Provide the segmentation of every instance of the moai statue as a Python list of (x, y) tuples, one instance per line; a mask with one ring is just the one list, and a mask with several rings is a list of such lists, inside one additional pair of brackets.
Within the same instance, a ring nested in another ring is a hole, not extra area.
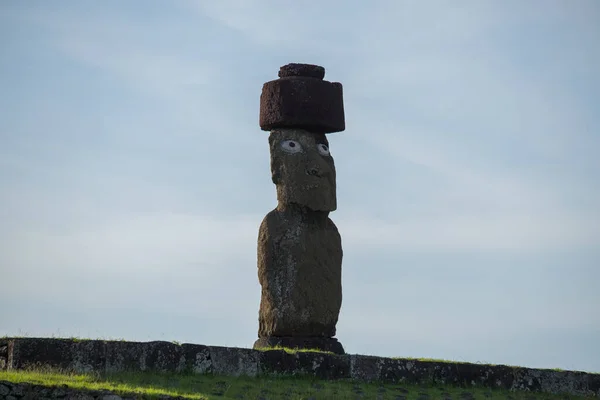
[(289, 64), (280, 68), (279, 79), (264, 84), (260, 101), (260, 128), (270, 132), (269, 139), (272, 181), (276, 185), (278, 205), (263, 220), (259, 228), (258, 245), (258, 275), (262, 290), (259, 314), (259, 337), (253, 348), (280, 346), (292, 348), (308, 348), (344, 354), (343, 346), (334, 338), (342, 300), (342, 251), (341, 238), (335, 225), (329, 217), (330, 212), (336, 210), (336, 175), (334, 161), (330, 153), (328, 141), (325, 134), (345, 130), (342, 84), (323, 80), (325, 72), (323, 67), (305, 64)]

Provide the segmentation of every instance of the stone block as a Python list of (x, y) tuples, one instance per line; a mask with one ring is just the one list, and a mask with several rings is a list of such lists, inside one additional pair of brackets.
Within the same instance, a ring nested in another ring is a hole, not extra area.
[[(536, 392), (557, 393), (568, 393), (589, 396), (600, 396), (600, 387), (600, 374), (587, 374), (582, 372), (568, 371), (541, 370), (521, 368), (515, 368), (514, 378), (511, 382), (512, 384), (503, 387), (514, 390), (523, 390)], [(595, 385), (594, 378), (596, 379)]]
[(33, 367), (48, 367), (77, 372), (103, 371), (104, 367), (105, 346), (103, 341), (67, 339), (37, 338), (16, 338), (10, 340), (8, 345), (9, 349), (8, 368), (21, 369)]
[(331, 133), (345, 130), (345, 120), (343, 102), (343, 92), (341, 83), (322, 80), (324, 76), (324, 71), (322, 67), (305, 64), (289, 64), (280, 68), (279, 79), (267, 82), (263, 86), (260, 101), (260, 109), (259, 124), (262, 130), (268, 131), (279, 128), (301, 128), (318, 133)]
[(380, 357), (359, 355), (350, 355), (350, 377), (354, 380), (365, 382), (371, 382), (378, 381), (380, 378), (382, 369), (384, 362)]
[(181, 345), (185, 360), (184, 371), (199, 374), (212, 373), (212, 361), (210, 357), (210, 351), (208, 346), (191, 344), (185, 344)]
[(233, 348), (214, 346), (209, 346), (210, 357), (212, 366), (212, 373), (221, 375), (236, 376), (248, 376), (253, 377), (258, 375), (258, 351), (242, 348)]
[(1, 384), (0, 385), (0, 396), (8, 396), (11, 391), (11, 390), (8, 386)]
[(298, 375), (314, 376), (320, 379), (346, 379), (351, 377), (350, 368), (350, 361), (347, 357), (323, 353), (313, 352), (299, 352), (291, 354), (281, 350), (267, 350), (263, 351), (259, 351), (259, 370), (260, 374), (273, 375), (287, 375), (291, 376)]
[(260, 372), (265, 374), (302, 375), (313, 376), (322, 379), (332, 380), (335, 379), (345, 379), (351, 377), (350, 368), (350, 359), (345, 356), (324, 353), (312, 352), (299, 352), (291, 354), (277, 350), (259, 351), (259, 360)]
[(319, 350), (323, 352), (331, 352), (335, 354), (345, 354), (342, 344), (335, 338), (325, 337), (307, 337), (299, 336), (287, 337), (270, 336), (266, 337), (261, 337), (254, 342), (253, 349), (261, 349), (278, 347), (282, 347), (290, 349), (300, 349)]
[(324, 67), (316, 65), (311, 64), (293, 63), (289, 63), (289, 64), (282, 66), (279, 71), (278, 75), (280, 78), (293, 77), (306, 77), (315, 78), (321, 80), (325, 77), (325, 71)]
[(586, 374), (587, 388), (588, 391), (598, 397), (600, 397), (600, 373), (596, 373), (598, 374)]
[(281, 350), (262, 350), (257, 352), (258, 356), (259, 373), (267, 375), (296, 375), (299, 367), (298, 359), (295, 354), (291, 354)]
[(184, 370), (185, 362), (183, 350), (180, 346), (173, 343), (163, 341), (143, 342), (106, 341), (106, 372), (133, 371), (143, 371), (174, 372)]
[[(351, 377), (351, 366), (350, 359), (346, 356), (333, 354), (306, 352), (300, 352), (296, 353), (299, 365), (305, 370), (320, 379), (332, 380), (339, 379), (347, 379)], [(307, 367), (311, 368), (308, 371)]]

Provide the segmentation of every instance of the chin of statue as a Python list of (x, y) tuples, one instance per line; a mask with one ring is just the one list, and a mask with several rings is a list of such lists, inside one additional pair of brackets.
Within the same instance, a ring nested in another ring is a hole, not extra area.
[(280, 203), (287, 204), (296, 204), (313, 211), (321, 211), (328, 212), (335, 211), (337, 207), (337, 203), (335, 193), (326, 192), (322, 190), (309, 190), (300, 194), (279, 196)]

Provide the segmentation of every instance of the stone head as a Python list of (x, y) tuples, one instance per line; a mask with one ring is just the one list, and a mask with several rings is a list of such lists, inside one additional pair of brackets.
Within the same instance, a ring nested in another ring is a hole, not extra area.
[(293, 204), (299, 205), (315, 211), (333, 211), (337, 208), (336, 195), (336, 175), (334, 161), (329, 151), (329, 143), (324, 133), (315, 133), (302, 129), (287, 128), (271, 130), (269, 138), (272, 179), (277, 188), (277, 198), (280, 205)]

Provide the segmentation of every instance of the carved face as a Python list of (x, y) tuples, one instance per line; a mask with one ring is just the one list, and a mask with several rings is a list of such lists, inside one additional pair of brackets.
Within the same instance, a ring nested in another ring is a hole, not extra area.
[(296, 204), (307, 207), (316, 211), (333, 211), (337, 208), (336, 199), (336, 177), (334, 161), (329, 152), (329, 147), (325, 134), (315, 133), (300, 129), (280, 129), (271, 131), (269, 138), (271, 161), (272, 178), (277, 187), (277, 196), (279, 204)]

